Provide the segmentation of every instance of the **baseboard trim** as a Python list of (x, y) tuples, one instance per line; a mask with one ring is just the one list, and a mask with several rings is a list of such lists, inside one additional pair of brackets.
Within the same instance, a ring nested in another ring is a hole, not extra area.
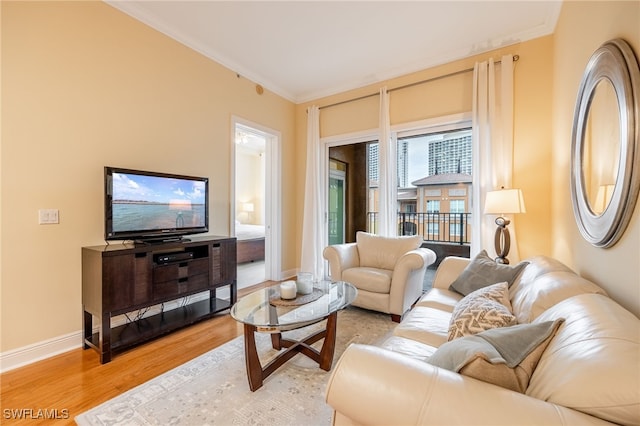
[[(34, 363), (79, 348), (83, 347), (83, 340), (82, 329), (78, 331), (56, 337), (15, 349), (0, 353), (0, 373), (2, 373)], [(168, 311), (185, 305), (185, 299), (190, 303), (194, 303), (208, 298), (208, 292), (193, 295), (183, 299), (178, 299), (164, 304), (163, 310)], [(124, 324), (128, 320), (123, 315), (112, 318), (112, 327)], [(159, 304), (150, 308), (145, 314), (145, 316), (153, 315), (159, 313), (161, 309)], [(98, 332), (97, 326), (92, 332)]]
[(82, 330), (60, 336), (12, 350), (0, 353), (0, 373), (2, 373), (43, 360), (80, 347), (82, 346)]

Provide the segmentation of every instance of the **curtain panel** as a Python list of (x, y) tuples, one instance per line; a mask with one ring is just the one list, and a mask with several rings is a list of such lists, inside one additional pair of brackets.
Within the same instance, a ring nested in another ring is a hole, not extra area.
[[(472, 120), (473, 138), (472, 142), (474, 155), (473, 166), (473, 195), (472, 216), (476, 218), (472, 232), (471, 254), (472, 258), (484, 248), (490, 253), (494, 251), (495, 216), (484, 215), (484, 203), (487, 192), (502, 188), (512, 188), (513, 158), (513, 55), (506, 55), (501, 58), (500, 66), (498, 70), (493, 59), (475, 64), (473, 79)], [(511, 221), (510, 229), (511, 243), (510, 258), (517, 262), (519, 258), (515, 228), (515, 218), (511, 215), (507, 215)]]
[(394, 227), (397, 222), (397, 186), (395, 174), (396, 168), (396, 151), (391, 139), (389, 105), (389, 96), (386, 86), (380, 89), (379, 137), (379, 186), (378, 227), (377, 234), (384, 236), (395, 236), (397, 231)]
[(321, 255), (325, 245), (324, 237), (326, 204), (323, 196), (324, 192), (323, 187), (325, 180), (325, 172), (323, 152), (320, 141), (319, 108), (315, 106), (310, 106), (307, 111), (308, 115), (307, 130), (307, 147), (304, 209), (303, 221), (301, 255), (301, 271), (313, 273), (315, 280), (324, 279), (324, 261)]

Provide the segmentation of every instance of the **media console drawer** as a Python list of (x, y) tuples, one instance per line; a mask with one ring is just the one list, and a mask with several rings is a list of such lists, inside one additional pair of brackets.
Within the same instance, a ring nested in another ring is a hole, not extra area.
[(185, 277), (153, 284), (153, 290), (154, 300), (158, 300), (165, 299), (169, 297), (178, 297), (196, 292), (199, 290), (207, 290), (209, 283), (209, 277), (208, 273), (203, 273), (205, 274), (192, 275)]
[(166, 281), (171, 281), (189, 277), (189, 276), (208, 273), (209, 267), (209, 258), (202, 258), (204, 259), (199, 259), (162, 265), (154, 266), (153, 271), (153, 280), (154, 284)]

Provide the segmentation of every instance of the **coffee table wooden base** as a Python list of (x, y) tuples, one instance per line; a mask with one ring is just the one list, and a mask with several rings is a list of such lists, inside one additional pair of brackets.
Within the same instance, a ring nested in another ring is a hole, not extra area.
[[(281, 332), (271, 334), (272, 346), (277, 350), (288, 348), (272, 360), (263, 368), (257, 353), (255, 338), (255, 332), (258, 332), (258, 327), (244, 323), (245, 358), (250, 390), (255, 391), (261, 387), (264, 380), (287, 361), (300, 352), (318, 363), (320, 368), (326, 371), (330, 371), (333, 360), (335, 348), (337, 317), (337, 312), (333, 312), (327, 318), (326, 329), (317, 332), (299, 341), (283, 338)], [(320, 351), (310, 346), (324, 337), (324, 341)]]

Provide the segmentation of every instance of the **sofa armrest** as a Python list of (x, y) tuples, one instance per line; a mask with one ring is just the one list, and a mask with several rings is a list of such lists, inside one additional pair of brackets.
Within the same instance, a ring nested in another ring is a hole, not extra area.
[(448, 289), (451, 284), (462, 272), (471, 261), (471, 259), (453, 256), (450, 256), (443, 259), (437, 269), (432, 286), (433, 288)]
[(436, 367), (424, 362), (390, 351), (375, 346), (352, 344), (346, 350), (336, 365), (327, 385), (326, 401), (339, 415), (335, 416), (336, 424), (347, 419), (356, 424), (381, 425), (399, 424), (408, 425), (428, 424), (447, 425), (475, 424), (498, 425), (529, 425), (610, 424), (602, 420), (571, 409), (553, 404)]
[(345, 244), (339, 244), (328, 246), (323, 250), (323, 256), (329, 263), (330, 275), (333, 281), (337, 281), (342, 279), (342, 271), (350, 268), (359, 266), (360, 260), (356, 243), (347, 243)]

